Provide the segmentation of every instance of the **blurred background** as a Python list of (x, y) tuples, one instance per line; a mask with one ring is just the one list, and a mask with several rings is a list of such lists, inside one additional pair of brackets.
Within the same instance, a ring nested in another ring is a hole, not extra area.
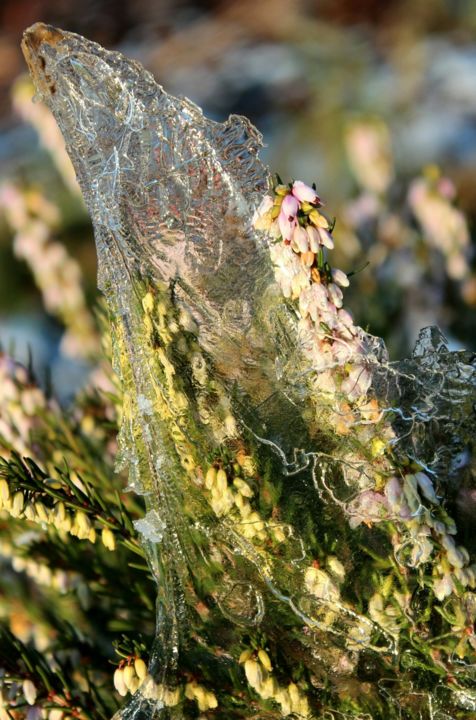
[(410, 353), (421, 326), (436, 323), (443, 329), (452, 348), (476, 348), (476, 283), (474, 245), (476, 206), (476, 2), (470, 0), (81, 0), (0, 0), (0, 343), (24, 362), (31, 356), (41, 382), (52, 382), (64, 402), (84, 382), (99, 347), (92, 311), (95, 301), (95, 254), (91, 228), (56, 126), (45, 107), (32, 101), (33, 93), (19, 48), (22, 31), (38, 19), (81, 34), (140, 60), (170, 93), (189, 96), (213, 119), (224, 120), (231, 112), (247, 115), (265, 136), (264, 160), (285, 179), (315, 181), (330, 217), (336, 216), (334, 264), (354, 274), (346, 303), (360, 324), (385, 338), (394, 359)]

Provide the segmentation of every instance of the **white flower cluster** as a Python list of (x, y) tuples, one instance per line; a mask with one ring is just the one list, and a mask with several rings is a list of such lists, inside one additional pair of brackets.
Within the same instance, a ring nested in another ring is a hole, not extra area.
[[(10, 720), (14, 717), (20, 717), (26, 720), (63, 720), (67, 713), (59, 707), (56, 708), (52, 707), (48, 708), (40, 706), (37, 702), (38, 690), (32, 679), (26, 678), (21, 683), (15, 682), (0, 688), (0, 720)], [(25, 709), (25, 702), (27, 706)]]
[(457, 591), (457, 582), (465, 588), (476, 588), (476, 564), (471, 564), (469, 554), (464, 546), (456, 544), (454, 537), (457, 533), (456, 525), (443, 509), (430, 475), (420, 470), (411, 472), (402, 472), (401, 477), (392, 475), (385, 480), (382, 491), (367, 490), (359, 494), (349, 505), (347, 509), (350, 515), (350, 526), (354, 528), (362, 523), (371, 524), (389, 520), (397, 523), (398, 533), (393, 534), (391, 539), (395, 552), (395, 557), (402, 566), (416, 568), (433, 561), (433, 590), (437, 599), (442, 600)]
[(454, 186), (449, 179), (438, 176), (436, 169), (429, 169), (426, 177), (421, 177), (412, 181), (408, 193), (408, 201), (415, 216), (422, 228), (424, 240), (430, 245), (438, 250), (445, 256), (447, 270), (449, 277), (455, 280), (464, 280), (470, 273), (470, 234), (464, 214), (452, 204), (456, 193)]
[(42, 294), (45, 307), (50, 313), (60, 318), (67, 329), (62, 339), (62, 351), (73, 356), (85, 357), (97, 353), (98, 347), (98, 340), (92, 317), (87, 307), (81, 283), (82, 277), (80, 266), (68, 253), (64, 245), (52, 239), (52, 234), (59, 221), (59, 211), (38, 191), (22, 191), (12, 184), (5, 183), (0, 189), (0, 206), (10, 226), (15, 233), (13, 247), (16, 256), (27, 263)]
[(81, 576), (77, 572), (66, 571), (59, 568), (52, 568), (47, 564), (38, 562), (31, 558), (18, 555), (17, 547), (12, 545), (8, 541), (4, 540), (0, 542), (0, 557), (5, 558), (10, 560), (13, 570), (18, 573), (23, 572), (37, 584), (52, 588), (61, 594), (64, 594), (78, 587), (82, 582)]
[(233, 469), (233, 475), (228, 477), (227, 472), (221, 467), (212, 466), (208, 468), (204, 480), (204, 485), (209, 494), (209, 502), (218, 518), (229, 514), (235, 521), (236, 530), (247, 539), (263, 543), (272, 537), (278, 544), (286, 539), (286, 529), (282, 523), (267, 523), (251, 505), (255, 492), (252, 486), (255, 482), (256, 468), (252, 457), (238, 450)]
[(402, 479), (393, 477), (388, 480), (385, 487), (385, 495), (390, 514), (405, 521), (406, 538), (396, 545), (396, 556), (408, 549), (410, 556), (406, 564), (416, 567), (429, 561), (437, 548), (438, 558), (433, 568), (433, 589), (437, 599), (442, 600), (456, 591), (456, 581), (466, 588), (476, 588), (476, 564), (470, 564), (470, 556), (465, 547), (456, 544), (454, 537), (457, 532), (456, 524), (440, 507), (440, 501), (435, 492), (432, 480), (425, 472), (407, 473)]
[(114, 687), (121, 696), (125, 696), (129, 692), (133, 695), (147, 678), (147, 666), (143, 659), (139, 657), (134, 658), (130, 658), (127, 662), (123, 662), (120, 666), (116, 668), (113, 678)]
[(329, 221), (320, 211), (322, 204), (315, 190), (300, 181), (295, 181), (291, 186), (279, 185), (274, 189), (274, 198), (267, 194), (254, 214), (253, 223), (256, 229), (266, 231), (271, 239), (270, 254), (275, 270), (275, 277), (285, 297), (296, 301), (299, 316), (298, 331), (302, 350), (316, 372), (314, 384), (316, 390), (331, 397), (338, 395), (352, 402), (365, 398), (371, 382), (371, 375), (364, 362), (363, 331), (355, 325), (349, 312), (343, 308), (343, 288), (349, 285), (349, 278), (342, 270), (330, 267), (326, 254), (334, 245)]
[[(374, 463), (370, 487), (362, 487), (358, 476), (354, 484), (362, 489), (351, 502), (343, 503), (353, 529), (362, 523), (369, 525), (385, 521), (397, 521), (398, 532), (391, 536), (396, 558), (402, 566), (417, 567), (433, 561), (433, 589), (439, 601), (458, 591), (458, 584), (464, 588), (476, 588), (476, 565), (471, 565), (467, 549), (455, 543), (456, 527), (442, 507), (430, 476), (419, 468), (395, 467), (391, 455), (393, 432), (390, 426), (379, 427), (377, 436), (374, 428), (383, 415), (375, 398), (367, 398), (371, 382), (368, 354), (365, 345), (365, 333), (353, 323), (352, 317), (343, 307), (343, 288), (349, 284), (347, 276), (340, 270), (331, 268), (325, 254), (333, 247), (330, 223), (320, 211), (322, 204), (315, 190), (299, 181), (288, 185), (276, 185), (273, 196), (267, 195), (255, 213), (253, 223), (256, 229), (266, 231), (270, 239), (270, 255), (275, 267), (275, 277), (285, 297), (293, 300), (299, 317), (298, 330), (302, 350), (316, 372), (314, 386), (321, 395), (326, 394), (332, 399), (337, 412), (329, 419), (339, 434), (347, 434), (354, 425), (357, 440), (369, 448)], [(463, 253), (467, 243), (458, 212), (450, 206), (443, 186), (431, 194), (428, 183), (413, 186), (411, 201), (414, 211), (434, 240), (454, 260)], [(317, 588), (309, 591), (330, 601), (339, 589), (322, 569), (310, 568), (305, 581), (307, 587), (312, 579)], [(393, 607), (376, 597), (370, 607), (376, 621), (395, 632), (398, 625)], [(440, 236), (444, 226), (447, 237), (445, 243)], [(448, 235), (459, 240), (450, 243)], [(362, 460), (357, 475), (361, 476)], [(453, 275), (457, 275), (455, 263)]]
[(212, 710), (218, 708), (218, 701), (214, 692), (208, 689), (193, 679), (183, 685), (179, 685), (174, 687), (168, 687), (161, 683), (156, 683), (150, 675), (147, 675), (141, 685), (141, 693), (144, 698), (150, 700), (154, 700), (166, 707), (175, 707), (185, 698), (197, 704), (199, 712), (204, 712), (210, 709)]
[(267, 652), (262, 648), (255, 650), (248, 648), (241, 653), (239, 661), (243, 666), (248, 683), (263, 700), (272, 700), (278, 705), (283, 716), (293, 715), (298, 718), (310, 718), (310, 710), (307, 697), (296, 683), (291, 682), (286, 686), (280, 686), (273, 674), (273, 670), (270, 658)]
[[(59, 531), (65, 532), (82, 540), (87, 540), (92, 543), (96, 542), (97, 534), (94, 524), (94, 520), (83, 510), (67, 508), (61, 500), (55, 501), (51, 507), (47, 505), (35, 495), (26, 494), (21, 490), (13, 491), (5, 477), (0, 477), (0, 511), (5, 511), (14, 518), (23, 519), (43, 525), (52, 525)], [(116, 546), (114, 533), (109, 527), (104, 527), (101, 532), (101, 541), (106, 548), (112, 551)], [(57, 488), (61, 487), (60, 483), (56, 481), (49, 481)]]
[(18, 454), (30, 456), (30, 433), (37, 424), (38, 416), (47, 404), (43, 391), (32, 383), (27, 371), (22, 365), (13, 361), (8, 355), (0, 353), (0, 455), (7, 458), (10, 456), (9, 446), (13, 447)]

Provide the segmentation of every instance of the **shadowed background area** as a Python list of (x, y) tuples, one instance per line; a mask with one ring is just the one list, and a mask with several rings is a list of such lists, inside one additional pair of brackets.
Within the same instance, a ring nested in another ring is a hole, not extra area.
[(286, 181), (293, 177), (316, 183), (330, 217), (336, 215), (336, 264), (347, 272), (354, 272), (346, 303), (361, 324), (385, 338), (395, 357), (408, 353), (421, 326), (437, 322), (448, 336), (452, 347), (474, 347), (476, 290), (472, 234), (476, 210), (476, 7), (472, 1), (348, 0), (315, 2), (294, 0), (177, 1), (111, 0), (3, 0), (0, 9), (0, 342), (24, 361), (30, 348), (41, 379), (49, 365), (54, 385), (65, 400), (83, 381), (98, 342), (90, 309), (96, 299), (94, 247), (90, 225), (55, 125), (45, 108), (31, 101), (32, 91), (19, 48), (22, 31), (38, 19), (80, 34), (141, 61), (171, 93), (191, 97), (210, 116), (221, 121), (231, 113), (246, 114), (265, 136), (263, 157)]

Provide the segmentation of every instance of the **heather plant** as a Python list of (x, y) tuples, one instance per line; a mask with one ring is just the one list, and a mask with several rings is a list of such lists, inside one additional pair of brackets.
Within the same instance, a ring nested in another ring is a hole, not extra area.
[[(470, 527), (474, 487), (471, 471), (475, 377), (473, 353), (451, 352), (437, 328), (424, 328), (411, 358), (392, 362), (382, 341), (356, 325), (343, 296), (357, 274), (335, 266), (338, 221), (327, 210), (314, 185), (272, 177), (258, 158), (262, 138), (245, 118), (231, 117), (224, 125), (207, 120), (194, 104), (167, 95), (139, 65), (70, 33), (37, 24), (25, 34), (24, 50), (35, 84), (62, 130), (95, 228), (101, 288), (107, 304), (99, 324), (115, 371), (96, 354), (99, 369), (71, 408), (65, 409), (36, 385), (31, 373), (5, 354), (1, 356), (0, 491), (4, 566), (0, 663), (2, 718), (119, 717), (123, 718), (426, 718), (434, 720), (476, 717), (475, 666), (476, 565)], [(378, 158), (371, 154), (376, 167), (360, 176), (380, 194), (392, 175), (388, 169), (378, 176)], [(423, 225), (428, 220), (417, 199), (427, 191), (417, 186), (412, 196)]]

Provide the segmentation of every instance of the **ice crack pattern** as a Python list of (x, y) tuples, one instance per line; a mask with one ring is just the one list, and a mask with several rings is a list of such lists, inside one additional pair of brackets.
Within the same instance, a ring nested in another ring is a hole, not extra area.
[[(476, 710), (473, 624), (476, 612), (474, 546), (470, 530), (475, 504), (472, 453), (475, 398), (475, 358), (468, 352), (450, 352), (437, 329), (424, 329), (412, 359), (390, 363), (382, 342), (357, 327), (341, 305), (346, 279), (325, 260), (333, 245), (332, 228), (321, 212), (317, 194), (304, 184), (276, 185), (258, 157), (262, 137), (246, 119), (232, 116), (225, 124), (208, 120), (192, 102), (168, 95), (139, 64), (76, 35), (38, 24), (25, 33), (24, 51), (39, 93), (60, 125), (94, 224), (101, 287), (109, 306), (117, 372), (125, 392), (118, 464), (129, 466), (129, 487), (147, 498), (147, 514), (138, 524), (158, 586), (157, 633), (145, 682), (119, 714), (123, 718), (365, 718), (445, 718)], [(440, 639), (454, 634), (448, 646)]]

